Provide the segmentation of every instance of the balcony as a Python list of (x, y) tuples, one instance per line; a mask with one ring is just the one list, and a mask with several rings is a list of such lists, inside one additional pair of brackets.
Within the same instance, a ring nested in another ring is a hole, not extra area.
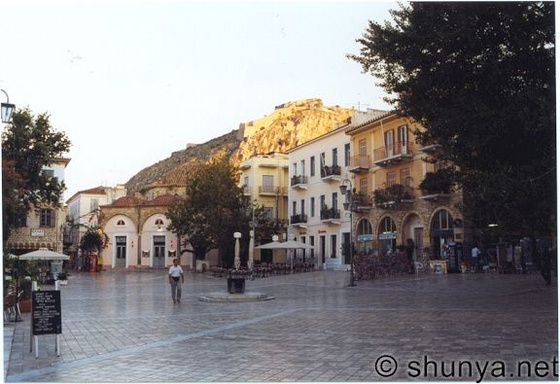
[(259, 186), (259, 192), (258, 190), (259, 195), (271, 196), (275, 196), (281, 192), (279, 187), (275, 186), (271, 186), (263, 185), (264, 186)]
[(414, 203), (415, 199), (415, 193), (412, 187), (399, 184), (395, 184), (385, 188), (379, 188), (374, 191), (374, 198), (375, 206), (379, 208), (390, 208), (404, 204)]
[(299, 226), (300, 227), (304, 228), (308, 227), (304, 224), (307, 224), (308, 220), (308, 218), (306, 214), (296, 214), (291, 216), (290, 221), (291, 225)]
[(449, 197), (452, 191), (455, 178), (455, 171), (451, 168), (442, 168), (435, 172), (427, 172), (419, 187), (422, 192), (422, 199), (427, 200), (432, 200), (434, 201), (441, 197)]
[(335, 225), (341, 224), (340, 223), (340, 219), (341, 217), (340, 210), (332, 208), (323, 208), (320, 212), (320, 217), (322, 222), (326, 224)]
[(371, 160), (369, 155), (355, 155), (357, 156), (352, 156), (350, 159), (350, 165), (348, 168), (349, 171), (355, 173), (363, 173), (368, 172), (371, 165)]
[(362, 212), (371, 210), (373, 201), (372, 196), (364, 193), (359, 192), (361, 193), (358, 193), (354, 194), (353, 199), (354, 199), (353, 210), (357, 212)]
[(341, 167), (337, 165), (332, 165), (334, 166), (322, 166), (321, 169), (321, 177), (323, 181), (334, 181), (339, 182), (341, 179)]
[(303, 175), (300, 175), (296, 176), (292, 176), (291, 180), (290, 185), (293, 189), (301, 189), (305, 190), (308, 189), (308, 176)]
[(374, 164), (381, 166), (389, 166), (403, 162), (411, 160), (413, 156), (410, 146), (410, 142), (396, 142), (391, 146), (385, 146), (374, 150)]

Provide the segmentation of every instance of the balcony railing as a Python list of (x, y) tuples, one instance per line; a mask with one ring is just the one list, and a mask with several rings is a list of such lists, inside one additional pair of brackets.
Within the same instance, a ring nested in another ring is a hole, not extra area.
[(307, 188), (308, 180), (308, 176), (302, 175), (298, 175), (296, 176), (292, 176), (290, 186), (291, 184), (292, 187), (299, 188), (297, 187), (306, 189)]
[(322, 166), (321, 169), (321, 175), (322, 179), (339, 179), (339, 178), (341, 174), (341, 167), (337, 165), (332, 165), (334, 166)]
[(373, 199), (371, 195), (372, 194), (367, 194), (359, 192), (353, 195), (354, 202), (353, 207), (355, 211), (366, 211), (371, 209), (372, 207)]
[(400, 184), (394, 184), (390, 186), (385, 188), (377, 188), (374, 192), (374, 202), (377, 207), (381, 207), (392, 206), (396, 204), (413, 202), (415, 198), (415, 191), (412, 187)]
[(403, 142), (394, 142), (392, 146), (384, 146), (375, 150), (374, 151), (374, 164), (381, 166), (385, 166), (404, 161), (412, 158), (413, 154), (411, 148), (411, 143), (407, 141)]
[(296, 215), (292, 215), (290, 219), (291, 224), (294, 224), (307, 223), (308, 219), (308, 218), (306, 214), (294, 214)]
[(321, 210), (320, 215), (321, 220), (325, 221), (326, 220), (340, 219), (341, 215), (340, 211), (339, 209), (329, 208), (325, 208)]
[(371, 165), (371, 160), (370, 155), (354, 155), (356, 156), (351, 156), (350, 161), (349, 171), (352, 172), (356, 173), (367, 172), (369, 169)]

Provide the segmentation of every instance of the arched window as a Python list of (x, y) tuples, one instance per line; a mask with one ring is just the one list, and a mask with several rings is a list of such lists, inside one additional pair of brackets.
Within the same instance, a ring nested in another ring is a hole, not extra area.
[(164, 224), (162, 219), (159, 219), (159, 218), (155, 221), (155, 225), (158, 226), (162, 226)]
[(119, 226), (125, 226), (125, 221), (121, 219), (117, 221), (116, 225)]

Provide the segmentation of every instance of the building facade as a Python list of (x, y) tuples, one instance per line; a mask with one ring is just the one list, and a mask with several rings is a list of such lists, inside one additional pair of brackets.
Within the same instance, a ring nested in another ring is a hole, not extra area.
[(192, 266), (192, 257), (188, 254), (182, 254), (180, 240), (176, 234), (167, 230), (170, 221), (165, 215), (168, 207), (180, 198), (175, 195), (166, 194), (147, 200), (132, 196), (124, 196), (109, 205), (100, 206), (100, 225), (109, 240), (107, 248), (102, 251), (102, 267), (107, 270), (114, 269), (151, 267), (152, 268), (164, 268), (170, 266), (174, 258), (179, 258), (182, 265)]
[(82, 236), (89, 228), (96, 228), (99, 224), (99, 206), (110, 204), (116, 200), (126, 195), (126, 189), (123, 184), (119, 184), (113, 187), (101, 186), (77, 192), (66, 201), (67, 211), (67, 221), (64, 236), (64, 253), (70, 255), (72, 267), (76, 265), (76, 261), (81, 257), (79, 247)]
[[(4, 248), (14, 255), (19, 255), (36, 250), (40, 248), (48, 248), (49, 250), (62, 253), (64, 249), (63, 238), (64, 230), (66, 219), (66, 209), (61, 198), (59, 207), (44, 205), (30, 211), (26, 217), (18, 217), (19, 227), (12, 230)], [(63, 182), (65, 178), (65, 170), (71, 159), (61, 158), (55, 160), (51, 166), (45, 167), (42, 170), (43, 175), (54, 179), (59, 182)]]
[(430, 258), (447, 259), (451, 270), (458, 269), (462, 250), (462, 243), (467, 239), (459, 206), (462, 201), (461, 191), (454, 185), (438, 190), (420, 191), (421, 183), (429, 173), (433, 174), (439, 169), (452, 167), (448, 164), (425, 161), (434, 157), (441, 148), (436, 145), (422, 147), (416, 143), (415, 131), (423, 128), (410, 119), (389, 112), (383, 115), (361, 123), (348, 126), (345, 130), (351, 141), (351, 152), (349, 169), (351, 173), (357, 201), (364, 197), (371, 200), (371, 204), (360, 204), (353, 207), (355, 232), (354, 240), (358, 250), (365, 252), (389, 252), (412, 241), (414, 245), (413, 256), (415, 260)]
[[(241, 163), (240, 168), (239, 184), (244, 190), (244, 194), (249, 197), (254, 206), (260, 206), (264, 207), (265, 213), (269, 219), (276, 223), (278, 230), (277, 236), (281, 239), (285, 239), (288, 221), (288, 165), (289, 159), (287, 154), (277, 153), (272, 153), (263, 155), (255, 155)], [(272, 262), (274, 256), (272, 251), (262, 250), (256, 249), (254, 255), (255, 260), (266, 262)], [(256, 243), (263, 244), (271, 239), (257, 239)], [(278, 261), (275, 257), (274, 261)]]

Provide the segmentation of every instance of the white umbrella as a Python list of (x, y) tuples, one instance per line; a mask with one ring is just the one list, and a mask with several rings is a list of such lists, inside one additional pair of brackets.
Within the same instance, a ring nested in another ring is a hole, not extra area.
[(70, 256), (52, 251), (51, 251), (46, 248), (39, 248), (38, 250), (27, 253), (19, 256), (19, 260), (26, 261), (38, 260), (36, 261), (44, 260), (69, 260)]
[(314, 249), (314, 247), (308, 244), (300, 242), (293, 240), (288, 240), (290, 241), (282, 242), (272, 242), (255, 247), (255, 248), (260, 249), (287, 249), (285, 250), (292, 249)]

